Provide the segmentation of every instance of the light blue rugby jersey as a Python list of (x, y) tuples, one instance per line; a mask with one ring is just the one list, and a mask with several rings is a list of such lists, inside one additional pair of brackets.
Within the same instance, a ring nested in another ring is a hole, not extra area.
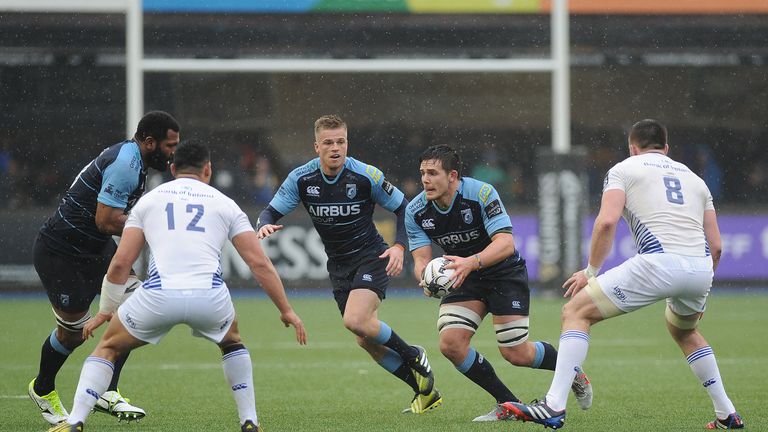
[(404, 195), (400, 190), (386, 180), (382, 170), (347, 156), (343, 169), (335, 178), (329, 179), (321, 171), (319, 158), (314, 159), (292, 171), (278, 190), (269, 205), (283, 215), (290, 213), (301, 203), (307, 211), (324, 244), (326, 253), (329, 258), (339, 258), (350, 257), (360, 252), (381, 253), (387, 246), (373, 224), (373, 214), (376, 203), (390, 211), (395, 211), (402, 203)]
[(143, 164), (138, 144), (131, 139), (106, 148), (80, 172), (64, 196), (57, 210), (46, 222), (41, 229), (42, 236), (48, 246), (62, 253), (76, 255), (101, 253), (107, 242), (111, 241), (111, 235), (100, 232), (95, 223), (96, 207), (99, 202), (110, 207), (123, 209), (127, 214), (144, 192), (147, 171)]
[[(441, 247), (447, 254), (466, 257), (479, 253), (489, 245), (494, 234), (501, 232), (512, 232), (512, 223), (498, 194), (493, 186), (469, 177), (463, 177), (449, 209), (441, 209), (433, 202), (426, 201), (426, 195), (423, 191), (409, 203), (406, 209), (405, 222), (411, 251), (434, 243)], [(494, 277), (502, 276), (510, 269), (524, 262), (516, 250), (513, 255), (501, 262), (476, 272), (482, 277), (490, 276)]]

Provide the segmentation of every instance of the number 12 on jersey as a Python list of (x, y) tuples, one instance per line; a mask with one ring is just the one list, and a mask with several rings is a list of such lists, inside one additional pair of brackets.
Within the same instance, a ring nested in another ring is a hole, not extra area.
[(681, 189), (681, 183), (679, 179), (674, 177), (663, 177), (664, 184), (666, 188), (666, 195), (668, 202), (675, 204), (684, 204), (683, 195)]
[[(205, 232), (205, 228), (198, 225), (204, 213), (204, 206), (199, 204), (186, 204), (186, 213), (195, 213), (186, 227), (187, 231)], [(168, 229), (171, 230), (175, 230), (175, 226), (174, 203), (170, 202), (166, 205), (165, 209), (167, 217)]]

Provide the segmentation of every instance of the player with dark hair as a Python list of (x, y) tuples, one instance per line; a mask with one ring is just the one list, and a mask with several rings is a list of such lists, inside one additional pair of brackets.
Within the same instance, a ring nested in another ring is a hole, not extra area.
[[(48, 432), (80, 432), (87, 417), (111, 380), (116, 360), (120, 355), (149, 343), (156, 344), (177, 324), (185, 324), (192, 328), (193, 335), (205, 338), (217, 344), (221, 350), (224, 373), (233, 394), (240, 419), (240, 430), (247, 432), (259, 431), (254, 395), (251, 358), (240, 337), (235, 311), (226, 284), (222, 279), (220, 259), (222, 249), (229, 239), (279, 311), (284, 326), (294, 325), (297, 342), (306, 345), (306, 334), (301, 320), (291, 307), (277, 272), (261, 247), (256, 234), (247, 217), (236, 203), (208, 184), (212, 174), (209, 148), (193, 141), (179, 144), (170, 169), (175, 179), (152, 190), (136, 205), (125, 224), (122, 239), (102, 284), (99, 313), (83, 329), (83, 338), (91, 337), (94, 330), (117, 313), (118, 319), (113, 319), (92, 354), (85, 360), (76, 392), (72, 412), (67, 421), (52, 428)], [(131, 266), (143, 249), (145, 242), (150, 246), (151, 258), (147, 280), (123, 303), (126, 284), (130, 282)]]
[[(498, 377), (489, 361), (469, 345), (486, 314), (491, 313), (500, 352), (504, 359), (516, 366), (554, 370), (557, 357), (557, 350), (548, 342), (528, 341), (530, 296), (526, 264), (516, 249), (510, 220), (494, 186), (461, 175), (461, 161), (457, 151), (446, 145), (437, 145), (428, 148), (420, 157), (420, 169), (423, 191), (411, 201), (406, 210), (406, 223), (410, 249), (414, 258), (414, 272), (426, 295), (432, 295), (422, 280), (424, 268), (432, 258), (432, 242), (441, 247), (446, 253), (445, 258), (452, 262), (445, 267), (454, 270), (455, 290), (442, 298), (439, 311), (438, 326), (441, 353), (463, 374), (495, 398), (496, 404), (489, 413), (476, 417), (473, 421), (494, 421), (511, 418), (502, 416), (501, 403), (520, 401)], [(592, 400), (592, 389), (586, 376), (581, 370), (572, 381), (573, 392), (583, 409), (588, 409)]]
[[(167, 169), (169, 159), (179, 141), (179, 124), (170, 114), (160, 111), (152, 111), (143, 116), (132, 139), (121, 142), (105, 149), (79, 173), (63, 198), (57, 210), (42, 226), (34, 245), (34, 264), (51, 304), (58, 326), (43, 342), (38, 376), (29, 383), (28, 394), (41, 410), (44, 419), (54, 425), (66, 419), (68, 414), (55, 389), (55, 380), (58, 372), (72, 351), (83, 343), (82, 329), (90, 317), (89, 306), (99, 291), (102, 278), (117, 247), (112, 235), (120, 236), (130, 211), (144, 191), (148, 167), (163, 171)], [(97, 410), (130, 420), (141, 418), (146, 414), (143, 410), (130, 404), (117, 390), (119, 376), (127, 355), (116, 360), (114, 378), (96, 406)], [(138, 280), (132, 275), (132, 285), (138, 285)]]
[[(347, 124), (336, 115), (325, 115), (315, 122), (315, 139), (314, 148), (319, 157), (293, 170), (284, 182), (268, 206), (259, 216), (259, 236), (264, 239), (283, 227), (275, 222), (303, 203), (323, 242), (328, 259), (327, 266), (335, 298), (346, 328), (356, 335), (358, 344), (370, 354), (379, 365), (409, 385), (415, 393), (407, 412), (421, 413), (439, 406), (443, 400), (434, 386), (434, 378), (424, 349), (407, 343), (385, 323), (377, 318), (377, 310), (386, 293), (390, 277), (401, 273), (406, 239), (403, 221), (407, 200), (401, 191), (386, 180), (381, 170), (347, 156)], [(388, 247), (374, 226), (373, 213), (376, 203), (397, 215), (397, 232), (394, 246)]]
[[(553, 380), (545, 398), (532, 404), (508, 403), (503, 404), (505, 412), (521, 420), (535, 422), (557, 430), (565, 423), (567, 384), (587, 357), (591, 326), (604, 320), (631, 312), (666, 299), (665, 319), (668, 331), (683, 352), (692, 371), (700, 381), (713, 402), (716, 418), (706, 425), (706, 429), (742, 429), (744, 423), (725, 391), (713, 351), (697, 328), (704, 311), (712, 280), (723, 250), (712, 197), (705, 183), (685, 165), (671, 159), (667, 155), (669, 148), (666, 128), (657, 121), (648, 119), (636, 123), (630, 130), (628, 144), (630, 157), (612, 167), (606, 175), (600, 209), (594, 224), (587, 268), (572, 275), (563, 285), (570, 300), (563, 309), (559, 356)], [(633, 233), (638, 253), (620, 265), (600, 275), (600, 269), (611, 250), (617, 225), (622, 214)]]

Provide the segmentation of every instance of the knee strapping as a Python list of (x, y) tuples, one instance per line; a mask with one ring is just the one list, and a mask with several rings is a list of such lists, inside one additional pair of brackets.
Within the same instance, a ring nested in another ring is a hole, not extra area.
[(235, 343), (222, 348), (221, 347), (222, 354), (225, 355), (245, 348), (244, 344), (240, 343)]
[(494, 324), (498, 345), (502, 347), (511, 347), (527, 342), (529, 330), (529, 318), (526, 317), (521, 319), (501, 324)]
[(449, 305), (445, 305), (440, 308), (439, 313), (439, 317), (437, 323), (439, 334), (445, 330), (455, 328), (467, 330), (474, 334), (482, 321), (480, 316), (470, 309), (461, 306)]
[(693, 319), (685, 319), (673, 313), (668, 304), (665, 310), (665, 317), (667, 321), (673, 326), (679, 329), (684, 330), (692, 330), (698, 327), (699, 321), (698, 315)]
[(91, 318), (90, 312), (86, 312), (86, 314), (81, 318), (77, 320), (73, 321), (67, 321), (58, 315), (55, 310), (52, 309), (54, 315), (59, 326), (68, 331), (73, 333), (77, 333), (81, 332), (84, 327), (86, 322)]

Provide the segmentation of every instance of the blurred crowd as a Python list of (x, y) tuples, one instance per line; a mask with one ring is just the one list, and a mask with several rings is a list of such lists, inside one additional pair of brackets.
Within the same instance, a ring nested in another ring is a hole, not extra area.
[[(530, 211), (535, 208), (538, 193), (537, 188), (536, 150), (549, 143), (549, 131), (428, 129), (418, 130), (400, 125), (388, 125), (381, 127), (356, 127), (350, 130), (349, 155), (377, 166), (411, 199), (421, 191), (418, 161), (420, 153), (429, 145), (443, 143), (457, 147), (463, 159), (463, 174), (491, 183), (496, 187), (509, 211)], [(768, 157), (760, 145), (767, 139), (738, 135), (726, 130), (676, 130), (673, 125), (670, 129), (671, 156), (687, 165), (705, 180), (717, 204), (749, 208), (767, 204), (768, 184)], [(76, 175), (99, 152), (80, 148), (75, 151), (58, 143), (42, 145), (45, 151), (38, 150), (33, 144), (13, 136), (0, 136), (0, 208), (7, 210), (54, 206)], [(268, 131), (254, 135), (244, 135), (233, 145), (230, 140), (211, 147), (230, 151), (214, 151), (213, 162), (216, 168), (213, 184), (245, 207), (263, 208), (270, 200), (274, 192), (291, 169), (305, 162), (313, 156), (311, 148), (300, 154), (282, 154), (275, 143), (271, 142)], [(603, 131), (575, 130), (572, 136), (573, 143), (587, 149), (587, 174), (590, 193), (590, 209), (598, 205), (604, 175), (611, 166), (627, 156), (626, 139), (619, 133), (610, 134)], [(169, 179), (169, 173), (161, 174), (150, 171), (149, 188)]]

